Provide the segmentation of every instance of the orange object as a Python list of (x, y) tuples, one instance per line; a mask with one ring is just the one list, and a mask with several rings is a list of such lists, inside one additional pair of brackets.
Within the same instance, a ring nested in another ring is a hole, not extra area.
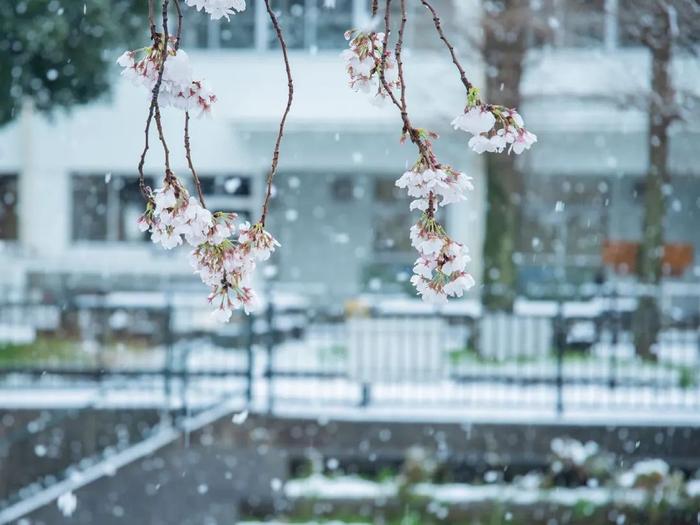
[[(603, 242), (602, 258), (604, 264), (613, 268), (615, 272), (627, 274), (635, 273), (637, 268), (637, 262), (640, 243), (625, 241), (611, 241), (607, 240)], [(673, 243), (664, 245), (663, 265), (665, 274), (677, 277), (681, 276), (692, 263), (694, 258), (694, 250), (693, 245), (686, 243)]]
[(604, 264), (613, 268), (615, 272), (626, 274), (635, 273), (637, 264), (637, 256), (639, 243), (628, 242), (624, 241), (612, 241), (606, 240), (603, 244), (602, 258)]
[(668, 244), (664, 246), (663, 266), (664, 264), (664, 273), (677, 277), (681, 276), (688, 267), (692, 264), (694, 256), (694, 249), (692, 244)]

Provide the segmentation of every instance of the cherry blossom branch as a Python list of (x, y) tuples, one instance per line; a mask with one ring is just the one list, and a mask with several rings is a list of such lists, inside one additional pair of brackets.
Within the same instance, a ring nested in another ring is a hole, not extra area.
[(138, 166), (139, 180), (139, 188), (143, 196), (146, 200), (150, 200), (150, 188), (146, 187), (145, 182), (145, 178), (143, 168), (147, 152), (149, 148), (149, 137), (150, 125), (153, 115), (153, 106), (152, 103), (149, 111), (149, 115), (146, 122), (145, 131), (145, 139), (144, 148), (141, 154)]
[(401, 14), (402, 16), (399, 28), (397, 43), (395, 47), (395, 53), (397, 65), (399, 81), (401, 88), (401, 103), (402, 119), (405, 115), (406, 118), (404, 122), (408, 119), (406, 97), (406, 84), (404, 79), (403, 70), (402, 53), (404, 33), (407, 20), (405, 5), (405, 0), (401, 0)]
[[(384, 45), (380, 63), (379, 74), (380, 82), (389, 96), (393, 104), (399, 109), (404, 125), (404, 131), (411, 127), (408, 120), (408, 116), (404, 110), (403, 106), (394, 94), (385, 77), (385, 72), (388, 55), (386, 50), (388, 46), (388, 40), (390, 33), (390, 8), (391, 0), (386, 0), (386, 6), (384, 18), (385, 27), (384, 38)], [(404, 88), (400, 77), (400, 90)]]
[(155, 110), (154, 121), (155, 119), (159, 139), (162, 144), (164, 152), (164, 161), (165, 165), (166, 175), (171, 172), (170, 163), (170, 152), (168, 147), (166, 141), (162, 124), (162, 120), (160, 110), (160, 106), (156, 100), (155, 105)]
[(184, 143), (187, 162), (193, 177), (199, 200), (203, 208), (206, 208), (205, 202), (199, 178), (194, 167), (191, 155), (191, 149), (189, 131), (189, 111), (185, 111)]
[[(158, 97), (160, 90), (160, 84), (157, 84), (157, 90), (154, 86), (154, 97), (151, 102), (155, 107), (155, 118), (159, 139), (162, 144), (164, 152), (164, 157), (166, 172), (166, 176), (171, 173), (170, 164), (170, 153), (166, 142), (162, 124), (160, 108), (158, 101)], [(163, 0), (162, 9), (162, 24), (163, 28), (162, 49), (161, 51), (162, 55), (159, 72), (159, 78), (162, 83), (162, 78), (168, 53), (169, 34), (168, 31), (168, 14), (169, 0)]]
[[(168, 9), (170, 0), (162, 0), (162, 34), (156, 31), (153, 14), (153, 0), (149, 0), (149, 22), (151, 26), (152, 44), (144, 48), (124, 52), (116, 61), (124, 69), (121, 74), (151, 91), (150, 104), (145, 129), (145, 143), (139, 164), (139, 184), (147, 202), (143, 214), (136, 220), (140, 231), (149, 233), (152, 241), (168, 250), (187, 244), (191, 247), (190, 262), (204, 284), (210, 287), (209, 301), (215, 308), (212, 314), (219, 321), (228, 322), (234, 309), (242, 308), (247, 314), (257, 308), (259, 301), (251, 285), (256, 265), (268, 259), (280, 244), (263, 227), (271, 192), (272, 180), (277, 169), (281, 139), (293, 96), (293, 87), (286, 45), (276, 18), (267, 0), (267, 8), (281, 44), (288, 77), (289, 96), (276, 141), (261, 222), (252, 226), (247, 222), (237, 225), (235, 213), (207, 210), (201, 183), (194, 165), (190, 140), (190, 113), (194, 107), (207, 114), (217, 99), (204, 79), (198, 80), (193, 77), (188, 55), (181, 48), (183, 14), (179, 0), (172, 0), (178, 16), (176, 34), (171, 37), (168, 32)], [(160, 108), (170, 106), (184, 110), (184, 148), (188, 166), (193, 178), (198, 197), (194, 196), (171, 170), (169, 149), (166, 143)], [(152, 120), (156, 125), (165, 156), (165, 175), (161, 186), (152, 189), (145, 186), (143, 168), (148, 150)], [(197, 0), (197, 10), (203, 10), (215, 21), (245, 10), (245, 0)]]
[[(400, 111), (403, 124), (402, 136), (408, 136), (418, 149), (421, 155), (430, 166), (434, 165), (435, 160), (429, 144), (421, 135), (421, 130), (412, 126), (408, 112), (406, 98), (406, 85), (403, 68), (402, 55), (404, 33), (407, 19), (405, 0), (401, 0), (401, 19), (395, 52), (398, 72), (400, 94), (400, 102), (396, 97), (387, 82), (385, 76), (385, 70), (387, 55), (386, 49), (389, 45), (391, 0), (386, 0), (384, 20), (385, 25), (384, 50), (382, 57), (380, 71), (380, 81), (394, 103)], [(432, 219), (435, 210), (433, 193), (429, 192), (427, 216)]]
[(149, 135), (151, 122), (155, 117), (160, 139), (164, 148), (166, 167), (166, 174), (170, 171), (169, 162), (169, 151), (164, 137), (158, 104), (158, 97), (162, 82), (165, 63), (167, 58), (168, 30), (168, 8), (169, 0), (163, 0), (162, 9), (162, 15), (163, 33), (161, 38), (155, 31), (155, 24), (152, 17), (152, 13), (153, 9), (152, 2), (149, 2), (149, 14), (152, 32), (153, 45), (157, 47), (162, 44), (163, 48), (161, 52), (161, 60), (156, 81), (152, 90), (152, 96), (144, 132), (145, 136), (145, 142), (138, 166), (140, 191), (148, 201), (150, 198), (150, 189), (145, 186), (145, 180), (143, 168), (149, 145)]
[[(467, 247), (451, 238), (435, 216), (437, 205), (444, 206), (467, 200), (467, 192), (473, 190), (472, 178), (446, 164), (440, 163), (433, 151), (433, 141), (438, 135), (425, 129), (414, 127), (409, 116), (405, 75), (402, 55), (407, 17), (406, 0), (400, 0), (401, 18), (398, 28), (398, 37), (394, 49), (390, 51), (391, 21), (391, 0), (384, 0), (384, 32), (348, 30), (345, 34), (350, 46), (343, 55), (352, 90), (375, 94), (373, 101), (381, 102), (387, 98), (399, 109), (403, 126), (401, 142), (409, 138), (419, 151), (418, 159), (395, 183), (396, 187), (405, 189), (412, 200), (408, 209), (422, 211), (421, 217), (410, 229), (411, 245), (417, 249), (419, 256), (413, 267), (413, 275), (410, 280), (423, 300), (436, 304), (445, 304), (449, 297), (460, 297), (476, 283), (466, 269), (469, 258)], [(478, 90), (469, 82), (452, 46), (445, 36), (438, 15), (427, 0), (420, 0), (432, 13), (437, 32), (447, 46), (467, 91), (467, 107), (452, 123), (453, 127), (472, 133), (474, 137), (469, 141), (469, 146), (476, 151), (503, 151), (509, 143), (510, 150), (518, 154), (535, 142), (537, 138), (524, 129), (522, 119), (515, 110), (495, 105), (483, 105), (478, 98)], [(372, 1), (372, 15), (377, 17), (378, 1)]]
[[(189, 119), (190, 121), (189, 111), (185, 111), (184, 140), (184, 144), (187, 163), (192, 175), (193, 179), (200, 203), (204, 209), (206, 207), (200, 180), (198, 176), (192, 160), (191, 147), (189, 131)], [(181, 42), (183, 15), (179, 0), (174, 0), (175, 8), (177, 12), (178, 18), (176, 39), (174, 45), (176, 53), (179, 49)]]
[(270, 170), (268, 174), (266, 192), (259, 223), (264, 227), (269, 206), (269, 202), (271, 197), (273, 180), (276, 173), (279, 159), (280, 147), (281, 142), (284, 132), (284, 128), (293, 100), (294, 91), (293, 82), (289, 60), (287, 47), (279, 22), (270, 5), (270, 0), (265, 0), (266, 9), (275, 30), (277, 38), (281, 47), (285, 66), (288, 83), (288, 94), (286, 107), (279, 125), (279, 129), (274, 148)]
[(156, 29), (154, 11), (153, 0), (148, 0), (148, 13), (149, 27), (152, 41), (156, 39)]
[(420, 0), (423, 5), (431, 12), (433, 21), (437, 32), (449, 51), (452, 59), (452, 61), (459, 71), (460, 78), (468, 93), (473, 88), (473, 84), (468, 80), (464, 69), (457, 57), (454, 47), (446, 37), (442, 28), (440, 17), (432, 5), (426, 0)]
[(174, 46), (176, 53), (180, 46), (183, 22), (183, 15), (180, 4), (180, 0), (174, 0), (175, 7), (178, 17), (176, 38)]

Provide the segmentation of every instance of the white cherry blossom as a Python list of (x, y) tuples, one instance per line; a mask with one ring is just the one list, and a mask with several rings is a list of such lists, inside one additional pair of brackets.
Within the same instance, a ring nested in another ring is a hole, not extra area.
[[(432, 244), (425, 250), (418, 249), (422, 254), (417, 260), (414, 265), (411, 281), (424, 301), (436, 304), (444, 304), (450, 296), (455, 297), (460, 297), (475, 284), (474, 279), (465, 271), (466, 265), (470, 260), (466, 247), (450, 239), (433, 219), (425, 218), (417, 224), (413, 232), (418, 244), (424, 249), (426, 241)], [(431, 237), (439, 237), (440, 243), (430, 241)]]
[(472, 178), (445, 165), (440, 165), (433, 168), (426, 167), (425, 163), (421, 160), (408, 171), (403, 174), (396, 182), (396, 186), (407, 190), (408, 195), (417, 198), (411, 202), (410, 210), (418, 209), (425, 212), (429, 205), (429, 197), (431, 192), (441, 206), (462, 201), (467, 199), (467, 192), (473, 190)]
[(205, 13), (209, 14), (212, 20), (218, 20), (222, 18), (229, 20), (231, 15), (234, 15), (247, 9), (245, 0), (186, 0), (187, 5)]
[(75, 511), (77, 507), (77, 498), (73, 492), (69, 491), (62, 494), (58, 497), (57, 501), (57, 505), (60, 511), (64, 517), (70, 517)]
[(350, 47), (341, 53), (349, 78), (349, 85), (354, 91), (370, 94), (372, 104), (381, 106), (389, 95), (381, 81), (381, 75), (382, 63), (384, 67), (384, 79), (390, 90), (398, 90), (400, 86), (397, 63), (393, 52), (388, 51), (383, 58), (385, 37), (384, 33), (378, 32), (347, 31), (345, 35)]
[(280, 244), (273, 236), (263, 229), (260, 223), (252, 227), (247, 222), (240, 226), (239, 243), (247, 247), (255, 260), (262, 261), (268, 260), (270, 256)]
[(493, 127), (497, 120), (490, 111), (479, 105), (469, 109), (463, 114), (455, 118), (452, 122), (453, 129), (459, 129), (474, 135), (489, 132)]
[(523, 118), (516, 110), (497, 105), (483, 104), (478, 100), (478, 90), (472, 87), (468, 93), (468, 106), (464, 113), (456, 117), (452, 122), (453, 127), (473, 135), (468, 142), (470, 148), (477, 153), (492, 152), (500, 153), (507, 149), (509, 153), (519, 154), (528, 149), (537, 141), (537, 136), (525, 129)]
[[(212, 106), (217, 99), (206, 81), (195, 79), (189, 57), (183, 49), (175, 50), (172, 39), (168, 45), (168, 53), (163, 68), (163, 74), (157, 103), (162, 107), (172, 106), (182, 110), (194, 112), (197, 116), (210, 115)], [(136, 85), (144, 86), (148, 91), (149, 96), (157, 80), (162, 57), (160, 46), (153, 46), (140, 51), (128, 51), (122, 54), (117, 60), (117, 64), (124, 68), (121, 75), (130, 80)], [(137, 55), (143, 55), (142, 59), (136, 60)]]
[(517, 154), (519, 154), (528, 149), (535, 143), (537, 142), (537, 137), (535, 134), (523, 129), (517, 132), (514, 139), (511, 144), (510, 150)]

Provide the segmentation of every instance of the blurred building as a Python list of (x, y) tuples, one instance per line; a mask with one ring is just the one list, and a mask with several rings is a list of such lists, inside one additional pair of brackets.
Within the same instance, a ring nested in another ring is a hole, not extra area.
[[(278, 286), (332, 300), (367, 292), (394, 293), (405, 291), (415, 257), (408, 240), (408, 229), (416, 217), (408, 211), (408, 201), (392, 184), (416, 157), (413, 145), (399, 143), (401, 124), (394, 107), (378, 108), (348, 88), (340, 52), (346, 45), (342, 32), (366, 22), (368, 1), (337, 0), (335, 9), (325, 9), (321, 0), (289, 0), (281, 3), (295, 81), (295, 100), (284, 143), (268, 227), (284, 245), (274, 261)], [(539, 144), (520, 158), (525, 179), (522, 225), (517, 254), (523, 291), (536, 293), (555, 278), (577, 283), (591, 282), (602, 267), (601, 250), (605, 240), (637, 240), (641, 237), (643, 180), (647, 167), (646, 109), (635, 102), (649, 87), (649, 53), (628, 45), (617, 29), (616, 1), (560, 2), (550, 21), (557, 37), (545, 43), (531, 42), (522, 89), (526, 101), (522, 110), (529, 128), (539, 135)], [(58, 294), (77, 291), (142, 290), (175, 284), (196, 285), (182, 249), (177, 255), (152, 246), (133, 224), (143, 208), (135, 177), (148, 101), (146, 92), (120, 79), (115, 64), (113, 94), (97, 103), (46, 119), (25, 108), (18, 120), (0, 131), (0, 283), (4, 288), (39, 289)], [(277, 126), (287, 96), (283, 64), (261, 0), (249, 0), (248, 11), (229, 22), (212, 22), (202, 15), (188, 17), (183, 37), (197, 74), (209, 80), (218, 96), (214, 118), (192, 122), (193, 154), (210, 208), (235, 211), (245, 218), (257, 219)], [(406, 56), (409, 110), (416, 125), (440, 132), (437, 150), (442, 160), (474, 176), (477, 188), (469, 202), (449, 209), (444, 220), (453, 236), (469, 245), (475, 257), (471, 269), (479, 277), (486, 201), (482, 160), (466, 148), (467, 136), (448, 127), (465, 103), (463, 88), (424, 8), (414, 6)], [(700, 179), (697, 123), (684, 122), (673, 137), (666, 232), (669, 241), (692, 244), (696, 259), (700, 252)], [(479, 37), (480, 1), (446, 0), (434, 2), (462, 50)], [(176, 173), (184, 180), (189, 176), (182, 146), (183, 114), (166, 109), (164, 117)], [(700, 66), (694, 56), (678, 56), (673, 63), (677, 89), (698, 92)], [(162, 172), (162, 155), (154, 134), (147, 167), (153, 185)], [(470, 76), (481, 85), (484, 73), (478, 52), (463, 52)], [(678, 279), (699, 280), (697, 262)]]

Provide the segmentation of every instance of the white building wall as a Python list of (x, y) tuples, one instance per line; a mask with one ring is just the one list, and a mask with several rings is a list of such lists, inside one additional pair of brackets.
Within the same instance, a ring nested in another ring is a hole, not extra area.
[[(75, 242), (71, 240), (71, 174), (134, 174), (143, 142), (143, 128), (148, 103), (147, 92), (118, 79), (115, 65), (114, 93), (99, 102), (48, 118), (25, 111), (18, 121), (0, 129), (0, 172), (20, 172), (20, 246), (0, 250), (1, 280), (19, 282), (17, 267), (36, 272), (46, 271), (170, 275), (189, 275), (184, 255), (167, 253), (146, 243)], [(649, 61), (643, 50), (559, 50), (531, 53), (523, 84), (525, 100), (523, 111), (529, 128), (540, 136), (538, 144), (521, 158), (525, 171), (543, 174), (644, 174), (646, 167), (646, 115), (643, 107), (623, 110), (624, 101), (648, 89)], [(282, 149), (279, 188), (284, 188), (284, 174), (292, 171), (385, 173), (398, 175), (416, 158), (412, 144), (399, 145), (400, 120), (393, 106), (377, 109), (363, 96), (348, 90), (342, 63), (336, 52), (311, 53), (302, 51), (290, 53), (295, 82), (295, 99)], [(269, 164), (275, 132), (287, 93), (283, 65), (277, 52), (221, 51), (190, 52), (197, 73), (210, 81), (218, 96), (214, 118), (192, 122), (193, 155), (200, 174), (241, 173), (251, 175), (256, 182), (250, 208), (258, 210), (263, 179)], [(442, 159), (474, 176), (477, 189), (467, 204), (449, 207), (448, 218), (450, 233), (470, 246), (473, 256), (472, 271), (478, 278), (481, 274), (485, 195), (482, 159), (466, 149), (467, 135), (451, 131), (448, 124), (464, 105), (464, 91), (445, 53), (413, 51), (406, 57), (409, 107), (415, 124), (441, 133), (436, 147)], [(697, 119), (673, 137), (672, 171), (698, 177)], [(181, 141), (183, 118), (180, 112), (167, 109), (163, 112), (175, 173), (188, 177)], [(679, 58), (674, 65), (674, 79), (679, 89), (699, 91), (700, 65), (690, 58)], [(156, 175), (162, 173), (162, 153), (154, 130), (145, 172)], [(468, 63), (469, 74), (483, 85), (478, 63)]]
[[(143, 143), (143, 131), (148, 101), (146, 91), (118, 79), (115, 65), (115, 90), (105, 100), (47, 118), (26, 108), (18, 121), (0, 130), (0, 172), (19, 173), (19, 241), (13, 249), (0, 252), (0, 264), (4, 268), (18, 265), (27, 272), (111, 275), (117, 274), (190, 275), (190, 271), (183, 254), (167, 253), (147, 243), (74, 241), (71, 236), (73, 206), (71, 175), (134, 175)], [(279, 187), (283, 189), (285, 172), (341, 172), (349, 169), (362, 173), (385, 173), (397, 177), (417, 157), (412, 144), (399, 145), (401, 122), (393, 106), (376, 109), (365, 97), (348, 90), (342, 62), (336, 53), (293, 52), (291, 58), (295, 81), (295, 100), (282, 148)], [(218, 95), (214, 118), (191, 121), (194, 160), (200, 175), (235, 173), (251, 175), (255, 182), (250, 205), (254, 218), (259, 211), (263, 180), (269, 166), (276, 129), (286, 98), (286, 85), (282, 61), (276, 52), (190, 52), (197, 73), (210, 81)], [(444, 58), (431, 55), (412, 57), (408, 75), (413, 120), (419, 125), (447, 134), (447, 123), (463, 104), (461, 87)], [(162, 112), (174, 171), (184, 178), (189, 176), (182, 146), (183, 114), (167, 108)], [(469, 242), (479, 240), (473, 232), (482, 230), (478, 195), (467, 205), (454, 207), (449, 216), (456, 237), (469, 236)], [(478, 176), (478, 158), (465, 152), (465, 137), (457, 135), (440, 142), (438, 148), (456, 166)], [(162, 173), (163, 155), (154, 128), (145, 173), (155, 175)], [(452, 80), (440, 85), (426, 84), (421, 75)]]

